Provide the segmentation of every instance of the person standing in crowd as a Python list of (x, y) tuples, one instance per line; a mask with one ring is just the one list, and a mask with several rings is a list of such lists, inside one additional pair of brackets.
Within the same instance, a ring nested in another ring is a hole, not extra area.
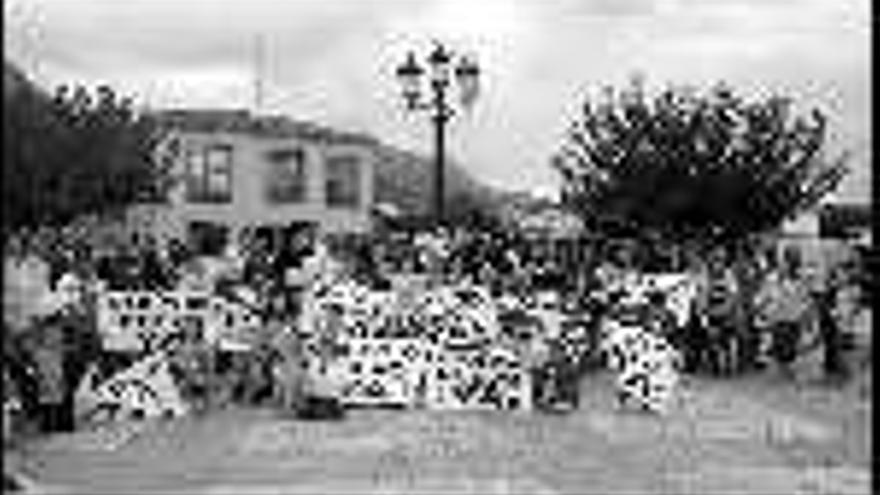
[(253, 347), (242, 364), (243, 374), (240, 384), (241, 389), (240, 400), (247, 405), (260, 405), (266, 397), (275, 397), (276, 390), (272, 375), (272, 366), (276, 357), (272, 345), (266, 332), (262, 332), (259, 338), (254, 342)]
[(163, 269), (156, 241), (153, 237), (147, 237), (143, 247), (139, 253), (143, 288), (150, 290), (162, 290), (168, 287), (169, 282)]
[(58, 314), (52, 314), (40, 319), (32, 331), (34, 339), (30, 339), (29, 353), (33, 356), (38, 375), (38, 419), (41, 431), (48, 432), (65, 431), (66, 422), (64, 417), (65, 387), (64, 358), (64, 331)]
[(528, 284), (528, 276), (523, 266), (522, 259), (520, 255), (513, 246), (508, 246), (504, 251), (504, 265), (509, 275), (510, 287), (512, 291), (508, 290), (504, 292), (521, 292)]
[[(24, 411), (24, 406), (22, 398), (23, 394), (17, 380), (14, 379), (7, 362), (4, 362), (2, 390), (3, 402), (3, 444), (4, 448), (10, 445), (13, 445), (16, 440), (15, 436), (18, 432), (17, 426), (19, 415)], [(9, 354), (4, 352), (4, 360)]]
[(416, 243), (419, 248), (421, 262), (432, 283), (436, 285), (442, 283), (443, 271), (443, 267), (445, 256), (446, 242), (445, 244), (444, 232), (440, 227), (435, 230), (422, 233), (416, 238)]
[(676, 349), (680, 349), (676, 318), (674, 313), (669, 308), (667, 304), (667, 296), (662, 290), (653, 290), (647, 294), (647, 301), (644, 318), (645, 324), (645, 328), (654, 335), (663, 339), (673, 345)]
[[(303, 260), (302, 271), (303, 278), (301, 287), (306, 295), (310, 292), (324, 286), (327, 286), (335, 282), (343, 276), (344, 266), (331, 254), (326, 240), (320, 239), (315, 241), (314, 247), (310, 255)], [(304, 303), (299, 306), (302, 308)]]
[(169, 264), (174, 267), (181, 267), (190, 257), (190, 253), (186, 244), (182, 241), (176, 238), (171, 238), (168, 243), (166, 250)]
[(382, 285), (382, 276), (379, 272), (378, 268), (372, 247), (368, 242), (358, 241), (353, 248), (353, 257), (352, 261), (355, 274), (355, 278), (365, 286), (374, 287)]
[(761, 284), (761, 270), (759, 266), (759, 253), (751, 247), (744, 247), (734, 262), (734, 270), (739, 289), (739, 296), (737, 300), (736, 320), (735, 325), (737, 329), (737, 354), (736, 361), (740, 372), (750, 372), (757, 369), (760, 352), (761, 336), (758, 330), (754, 325), (755, 303), (755, 298)]
[(768, 275), (763, 286), (756, 297), (757, 314), (761, 324), (768, 330), (770, 337), (770, 352), (780, 371), (786, 377), (793, 378), (792, 365), (797, 356), (802, 327), (809, 315), (809, 297), (806, 288), (800, 279), (800, 255), (795, 249), (787, 249), (783, 252), (782, 263), (778, 270), (772, 270)]
[(283, 299), (279, 297), (275, 299), (274, 306), (267, 316), (266, 331), (271, 347), (271, 356), (268, 356), (271, 370), (273, 395), (273, 402), (285, 412), (295, 413), (302, 408), (305, 389), (305, 351), (303, 338), (300, 330), (290, 323), (291, 319), (286, 316)]
[(551, 410), (558, 411), (561, 406), (572, 411), (578, 407), (579, 399), (579, 373), (571, 355), (567, 351), (561, 335), (553, 337), (547, 337), (547, 361), (544, 367), (545, 391), (544, 398), (546, 407)]
[(274, 269), (279, 274), (278, 283), (274, 284), (276, 288), (270, 296), (271, 300), (278, 298), (283, 306), (276, 308), (274, 311), (288, 318), (295, 318), (300, 311), (304, 291), (307, 284), (304, 266), (308, 258), (313, 252), (313, 248), (310, 243), (310, 238), (306, 232), (293, 232), (281, 249), (281, 254)]
[(717, 374), (730, 373), (735, 369), (736, 341), (737, 332), (736, 325), (736, 317), (738, 288), (734, 274), (727, 264), (728, 259), (722, 248), (717, 248), (710, 256), (706, 269), (699, 278), (697, 310), (700, 317), (700, 327), (698, 331), (702, 336), (698, 352), (703, 355), (701, 361)]
[(498, 283), (499, 277), (497, 271), (488, 260), (484, 260), (479, 269), (477, 279), (479, 283), (488, 287), (493, 294), (501, 293), (500, 283)]
[(558, 329), (549, 336), (549, 360), (552, 367), (552, 376), (555, 381), (555, 406), (566, 406), (569, 411), (577, 409), (580, 403), (580, 382), (584, 368), (585, 349), (583, 340), (585, 336), (576, 332), (574, 326), (567, 326), (565, 321), (561, 318), (562, 314), (558, 312), (558, 319), (553, 323), (558, 325)]
[(3, 368), (4, 376), (9, 378), (15, 383), (14, 388), (5, 388), (4, 392), (8, 398), (12, 392), (18, 392), (22, 408), (27, 415), (32, 416), (36, 408), (35, 393), (37, 382), (33, 357), (29, 353), (28, 341), (30, 337), (28, 333), (14, 331), (8, 323), (4, 323), (3, 334)]
[(840, 304), (842, 297), (853, 282), (851, 277), (852, 269), (849, 262), (845, 261), (828, 268), (828, 273), (823, 284), (815, 288), (813, 295), (816, 307), (820, 335), (823, 345), (824, 354), (823, 359), (823, 370), (826, 377), (832, 381), (843, 381), (848, 377), (849, 371), (845, 360), (843, 340), (844, 333), (842, 325), (846, 319), (842, 313), (846, 304)]
[(464, 280), (468, 278), (465, 269), (465, 262), (464, 257), (466, 248), (470, 243), (470, 237), (465, 229), (458, 228), (453, 231), (453, 235), (451, 240), (447, 259), (449, 267), (448, 276), (454, 280)]
[(601, 286), (601, 293), (606, 294), (620, 289), (622, 285), (626, 270), (618, 251), (607, 250), (605, 255), (596, 270), (596, 276), (599, 288)]
[(755, 364), (758, 369), (764, 369), (772, 363), (772, 355), (771, 351), (772, 341), (770, 322), (766, 314), (768, 308), (770, 285), (771, 281), (775, 283), (775, 279), (778, 275), (778, 260), (774, 250), (768, 247), (764, 247), (757, 258), (756, 287), (752, 297), (751, 325), (754, 330), (757, 341)]
[(211, 405), (214, 368), (214, 361), (213, 350), (206, 341), (201, 321), (197, 319), (189, 319), (185, 321), (180, 347), (175, 350), (173, 365), (181, 379), (181, 391), (183, 395), (193, 406), (194, 411), (198, 413), (205, 413)]
[(34, 252), (29, 244), (25, 242), (16, 249), (11, 250), (4, 261), (4, 284), (3, 313), (4, 321), (13, 332), (25, 331), (30, 328), (34, 318), (40, 315), (41, 310), (40, 303), (50, 289), (50, 267), (48, 263)]
[(71, 270), (65, 272), (55, 281), (55, 292), (62, 306), (67, 307), (78, 305), (83, 294), (84, 288), (83, 286), (84, 282), (78, 274), (76, 270), (71, 267)]
[(120, 288), (123, 290), (138, 290), (142, 287), (143, 283), (142, 263), (135, 246), (130, 245), (125, 247), (117, 258), (119, 270), (119, 279), (122, 284)]
[(257, 285), (258, 281), (265, 277), (265, 266), (266, 262), (265, 257), (265, 239), (254, 234), (250, 236), (248, 246), (248, 255), (246, 258), (244, 269), (244, 277), (246, 282), (252, 285)]
[(94, 296), (88, 292), (84, 279), (87, 274), (81, 271), (82, 276), (72, 272), (65, 273), (58, 282), (56, 292), (60, 298), (59, 302), (62, 306), (58, 314), (57, 324), (61, 327), (63, 340), (61, 349), (64, 395), (60, 415), (60, 427), (67, 431), (74, 429), (74, 398), (76, 390), (89, 365), (97, 361), (100, 355), (101, 344), (97, 329), (97, 319)]
[(413, 249), (413, 258), (414, 272), (419, 273), (429, 273), (428, 244), (430, 243), (429, 234), (426, 232), (414, 232), (412, 241)]
[(525, 352), (525, 365), (531, 379), (533, 403), (538, 410), (546, 410), (552, 402), (552, 397), (555, 393), (549, 367), (550, 357), (551, 352), (549, 342), (539, 330), (542, 324), (537, 318), (529, 322), (531, 326), (529, 334), (528, 346)]

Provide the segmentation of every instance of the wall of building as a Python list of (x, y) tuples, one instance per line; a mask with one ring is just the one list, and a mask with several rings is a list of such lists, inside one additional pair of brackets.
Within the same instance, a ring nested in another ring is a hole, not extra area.
[[(173, 197), (169, 221), (184, 229), (191, 222), (197, 221), (223, 224), (236, 231), (248, 226), (273, 225), (285, 225), (295, 222), (315, 222), (323, 232), (365, 232), (370, 226), (370, 209), (374, 198), (373, 181), (375, 156), (370, 146), (354, 143), (338, 143), (294, 137), (264, 137), (255, 135), (224, 132), (209, 133), (199, 132), (187, 132), (177, 135), (184, 149), (198, 150), (207, 146), (226, 145), (232, 147), (232, 200), (226, 203), (196, 203), (187, 201), (185, 190), (186, 159), (184, 154), (175, 167), (178, 180)], [(307, 186), (304, 201), (294, 203), (273, 203), (268, 196), (268, 184), (272, 176), (272, 163), (268, 156), (273, 150), (301, 148), (305, 153)], [(327, 207), (326, 199), (326, 163), (328, 158), (340, 155), (354, 155), (360, 164), (360, 205), (356, 208)]]

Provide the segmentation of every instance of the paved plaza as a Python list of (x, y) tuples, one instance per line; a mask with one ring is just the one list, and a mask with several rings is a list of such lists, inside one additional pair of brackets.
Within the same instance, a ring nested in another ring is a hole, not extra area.
[(355, 410), (343, 422), (308, 422), (285, 419), (272, 410), (226, 410), (201, 417), (55, 436), (27, 446), (25, 454), (10, 457), (37, 481), (36, 491), (48, 493), (352, 493), (357, 494), (438, 493), (549, 494), (582, 493), (776, 493), (869, 494), (870, 402), (853, 400), (844, 408), (830, 404), (854, 393), (814, 387), (797, 392), (792, 384), (770, 383), (768, 378), (687, 381), (673, 412), (664, 417), (615, 410), (609, 376), (598, 374), (585, 379), (582, 409), (566, 416), (526, 413)]

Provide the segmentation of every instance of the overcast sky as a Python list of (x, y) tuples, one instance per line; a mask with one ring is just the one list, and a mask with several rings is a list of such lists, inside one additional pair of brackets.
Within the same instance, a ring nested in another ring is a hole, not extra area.
[(827, 110), (831, 115), (833, 149), (852, 149), (854, 170), (841, 189), (843, 197), (868, 202), (870, 186), (870, 0), (188, 0), (8, 0), (6, 5), (6, 54), (45, 84), (79, 81), (111, 83), (151, 106), (253, 107), (256, 37), (262, 33), (265, 49), (265, 109), (348, 129), (369, 131), (389, 143), (424, 152), (432, 152), (427, 119), (403, 112), (392, 70), (409, 47), (428, 49), (430, 39), (439, 39), (464, 52), (475, 52), (484, 71), (483, 92), (472, 112), (456, 120), (449, 138), (450, 152), (481, 180), (511, 188), (553, 187), (554, 175), (547, 164), (584, 92), (607, 83), (622, 84), (633, 71), (643, 72), (652, 86), (672, 82), (706, 84), (723, 78), (748, 91), (775, 88), (794, 95), (798, 100)]

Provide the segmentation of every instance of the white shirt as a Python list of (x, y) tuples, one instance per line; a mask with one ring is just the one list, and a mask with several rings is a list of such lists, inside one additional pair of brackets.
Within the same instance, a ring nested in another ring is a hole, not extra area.
[(314, 253), (303, 261), (303, 267), (301, 276), (304, 278), (304, 283), (311, 285), (330, 283), (338, 278), (341, 270), (341, 264), (332, 258), (323, 242), (316, 244)]
[(45, 314), (43, 300), (51, 293), (49, 281), (49, 265), (37, 256), (28, 256), (16, 259), (6, 258), (4, 269), (4, 296), (3, 300), (4, 312), (4, 320), (15, 329), (25, 329), (33, 317)]
[(83, 287), (83, 282), (74, 273), (68, 272), (63, 274), (56, 283), (56, 295), (60, 298), (62, 306), (73, 305), (78, 303), (81, 297), (81, 290)]

